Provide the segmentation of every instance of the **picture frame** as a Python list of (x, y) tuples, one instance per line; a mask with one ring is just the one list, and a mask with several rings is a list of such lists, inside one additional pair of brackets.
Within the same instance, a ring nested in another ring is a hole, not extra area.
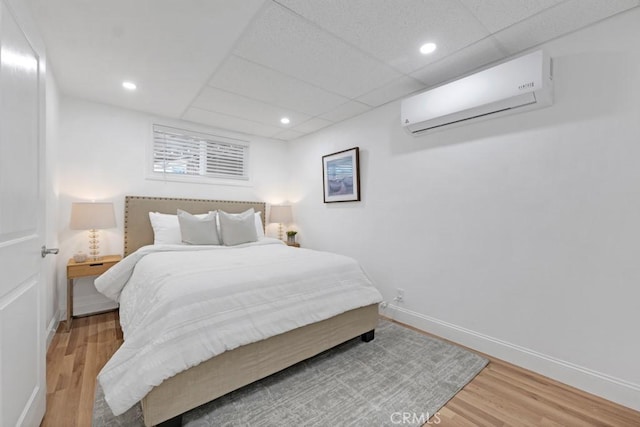
[(323, 181), (324, 203), (360, 201), (359, 151), (359, 147), (354, 147), (349, 149), (326, 155), (322, 157), (323, 169)]

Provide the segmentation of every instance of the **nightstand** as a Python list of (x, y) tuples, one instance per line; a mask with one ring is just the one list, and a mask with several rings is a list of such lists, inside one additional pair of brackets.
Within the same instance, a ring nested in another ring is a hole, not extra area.
[(67, 266), (67, 277), (68, 281), (67, 286), (67, 306), (66, 331), (70, 330), (73, 314), (73, 297), (74, 279), (100, 275), (117, 263), (123, 258), (119, 255), (108, 255), (102, 257), (98, 260), (90, 260), (83, 262), (76, 262), (72, 259), (69, 260)]
[(300, 244), (296, 242), (292, 243), (288, 242), (284, 242), (289, 246), (299, 248), (300, 246)]

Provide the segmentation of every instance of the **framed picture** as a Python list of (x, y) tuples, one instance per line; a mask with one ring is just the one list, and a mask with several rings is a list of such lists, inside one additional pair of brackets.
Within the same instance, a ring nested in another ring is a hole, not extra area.
[(359, 157), (359, 147), (355, 147), (350, 149), (323, 156), (323, 179), (324, 203), (356, 201), (360, 201)]

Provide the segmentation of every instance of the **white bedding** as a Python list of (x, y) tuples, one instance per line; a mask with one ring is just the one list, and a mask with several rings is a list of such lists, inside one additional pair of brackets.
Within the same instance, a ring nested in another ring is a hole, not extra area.
[(106, 400), (115, 415), (123, 413), (164, 380), (225, 351), (283, 333), (293, 329), (329, 318), (349, 310), (380, 302), (382, 298), (355, 260), (341, 255), (288, 247), (278, 240), (266, 238), (240, 247), (223, 247), (147, 246), (130, 255), (96, 280), (96, 286), (100, 292), (120, 302), (120, 318), (125, 341), (100, 372), (98, 379), (104, 391)]

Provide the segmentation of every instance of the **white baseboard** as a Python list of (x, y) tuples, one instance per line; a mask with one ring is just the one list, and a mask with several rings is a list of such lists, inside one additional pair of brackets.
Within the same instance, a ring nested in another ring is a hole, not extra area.
[(396, 320), (494, 357), (524, 368), (630, 408), (640, 411), (640, 385), (636, 384), (562, 360), (464, 328), (394, 305), (390, 304), (382, 313)]
[(48, 349), (57, 330), (60, 320), (60, 310), (57, 310), (52, 317), (47, 327), (46, 334), (46, 348)]

